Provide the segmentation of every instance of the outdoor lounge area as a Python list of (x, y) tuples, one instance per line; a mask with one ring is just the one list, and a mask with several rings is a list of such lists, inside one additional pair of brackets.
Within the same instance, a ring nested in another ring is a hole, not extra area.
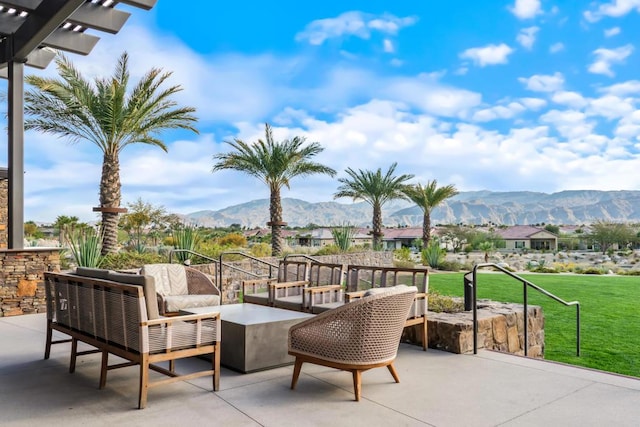
[[(401, 383), (395, 383), (386, 369), (374, 369), (364, 374), (361, 402), (354, 402), (352, 378), (347, 372), (305, 363), (295, 391), (290, 389), (293, 365), (249, 374), (222, 369), (219, 391), (211, 392), (210, 378), (197, 378), (150, 390), (146, 410), (137, 410), (137, 367), (119, 369), (111, 373), (106, 387), (99, 391), (100, 354), (79, 357), (74, 375), (68, 372), (70, 344), (59, 344), (52, 347), (50, 359), (43, 360), (47, 316), (40, 314), (0, 318), (0, 410), (3, 426), (60, 425), (231, 425), (235, 426), (338, 425), (528, 426), (549, 425), (575, 426), (636, 425), (640, 415), (640, 380), (484, 350), (477, 355), (458, 355), (431, 349), (425, 353), (419, 346), (401, 344), (395, 364)], [(210, 362), (196, 358), (177, 360), (177, 368), (187, 372), (206, 369)], [(152, 380), (162, 376), (152, 371)]]

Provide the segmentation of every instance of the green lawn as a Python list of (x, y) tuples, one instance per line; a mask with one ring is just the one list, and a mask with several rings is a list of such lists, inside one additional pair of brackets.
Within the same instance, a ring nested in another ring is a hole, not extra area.
[[(521, 274), (522, 277), (567, 301), (578, 300), (581, 306), (581, 356), (576, 358), (575, 331), (575, 307), (566, 307), (532, 289), (529, 290), (529, 304), (542, 306), (545, 317), (545, 359), (552, 360), (633, 376), (640, 377), (640, 277), (542, 274)], [(478, 297), (497, 301), (522, 303), (522, 285), (516, 280), (505, 275), (491, 272), (479, 272), (478, 277)], [(430, 289), (445, 295), (463, 296), (463, 273), (443, 274), (430, 274)]]

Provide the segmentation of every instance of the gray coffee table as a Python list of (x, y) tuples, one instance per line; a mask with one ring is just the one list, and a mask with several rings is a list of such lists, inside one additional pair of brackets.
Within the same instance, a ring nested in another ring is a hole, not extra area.
[(216, 312), (221, 312), (221, 365), (243, 373), (253, 372), (283, 366), (293, 363), (294, 358), (288, 354), (288, 331), (290, 327), (308, 318), (313, 317), (312, 314), (298, 312), (248, 303), (186, 309), (182, 312), (197, 314)]

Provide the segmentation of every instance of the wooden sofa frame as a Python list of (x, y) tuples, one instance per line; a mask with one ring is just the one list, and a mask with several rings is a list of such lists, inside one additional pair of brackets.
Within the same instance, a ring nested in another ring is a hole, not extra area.
[[(149, 319), (144, 287), (139, 285), (66, 273), (45, 272), (47, 315), (47, 330), (45, 359), (49, 357), (51, 344), (69, 340), (53, 341), (52, 337), (54, 329), (70, 336), (72, 344), (69, 372), (74, 372), (76, 356), (90, 352), (77, 352), (78, 341), (88, 344), (102, 354), (99, 388), (105, 388), (108, 370), (135, 365), (139, 365), (139, 381), (138, 408), (145, 408), (147, 401), (148, 389), (157, 386), (204, 376), (212, 375), (214, 392), (218, 390), (220, 373), (220, 314), (216, 313)], [(180, 375), (175, 371), (175, 360), (198, 355), (211, 355), (212, 363), (211, 369), (188, 374)], [(125, 363), (108, 365), (108, 354), (116, 355), (129, 361)], [(151, 382), (149, 376), (150, 368), (169, 377)], [(157, 362), (169, 362), (169, 369), (159, 366)], [(157, 299), (152, 293), (151, 300), (154, 305)]]

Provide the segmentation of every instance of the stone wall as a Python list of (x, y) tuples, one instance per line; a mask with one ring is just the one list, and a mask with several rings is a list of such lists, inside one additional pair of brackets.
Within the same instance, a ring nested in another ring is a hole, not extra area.
[[(524, 306), (519, 304), (500, 303), (489, 301), (478, 302), (478, 348), (485, 348), (524, 356)], [(428, 321), (428, 333), (429, 347), (456, 353), (473, 353), (473, 331), (472, 312), (452, 313), (437, 313), (429, 312)], [(528, 306), (528, 357), (544, 358), (544, 316), (541, 306)], [(404, 340), (421, 345), (417, 331), (413, 330), (405, 332)]]
[(44, 271), (60, 271), (60, 254), (59, 249), (44, 249), (0, 250), (0, 316), (8, 316), (46, 312), (46, 308), (44, 284)]
[[(238, 261), (224, 261), (225, 264), (229, 264), (239, 269), (223, 268), (223, 277), (221, 289), (223, 304), (229, 304), (239, 302), (239, 297), (241, 290), (241, 281), (247, 279), (256, 278), (244, 272), (250, 272), (266, 276), (277, 277), (277, 268), (274, 267), (270, 273), (269, 266), (249, 259), (245, 259)], [(362, 252), (321, 256), (313, 256), (313, 258), (325, 263), (342, 264), (384, 266), (393, 266), (393, 252), (372, 251)], [(215, 268), (215, 264), (204, 264), (200, 265), (193, 265), (194, 268), (216, 277), (217, 282), (217, 273)], [(270, 257), (260, 259), (273, 265), (277, 265), (282, 258)], [(303, 261), (304, 258), (297, 258)]]
[(8, 246), (8, 179), (0, 179), (0, 249), (6, 249)]

